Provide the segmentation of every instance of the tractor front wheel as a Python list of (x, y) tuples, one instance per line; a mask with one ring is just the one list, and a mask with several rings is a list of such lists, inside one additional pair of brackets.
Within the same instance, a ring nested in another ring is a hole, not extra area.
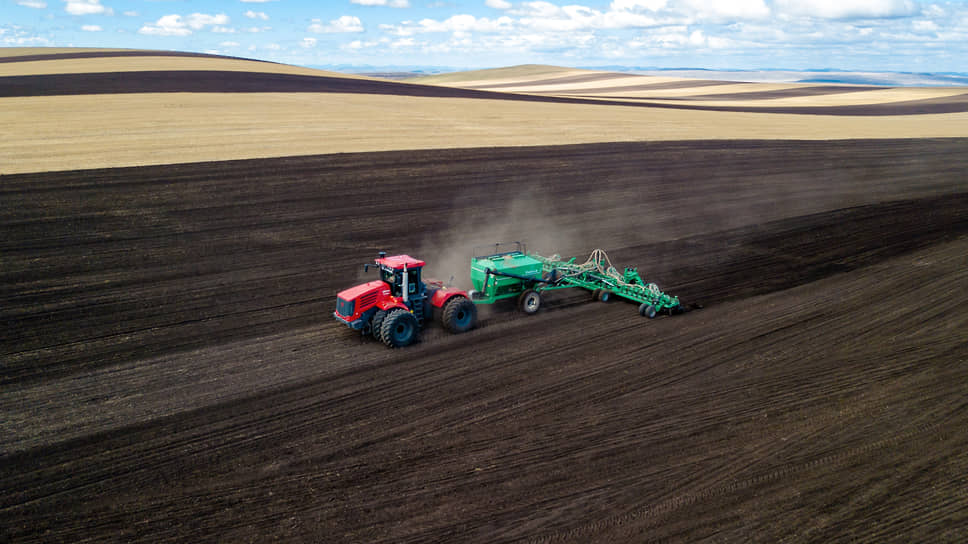
[(376, 340), (383, 341), (382, 334), (382, 325), (386, 317), (387, 312), (383, 310), (378, 310), (372, 317), (370, 329), (372, 335)]
[(381, 336), (384, 343), (390, 347), (404, 347), (410, 345), (416, 340), (418, 332), (418, 323), (416, 318), (409, 312), (402, 309), (396, 309), (390, 311), (386, 316), (381, 326)]
[(526, 314), (531, 315), (536, 313), (539, 309), (541, 305), (541, 295), (536, 291), (528, 289), (521, 294), (518, 300), (519, 308)]
[(461, 296), (455, 296), (448, 301), (445, 305), (441, 317), (442, 323), (445, 329), (452, 333), (460, 333), (465, 332), (471, 329), (475, 326), (477, 317), (477, 311), (476, 306), (472, 301), (465, 297)]

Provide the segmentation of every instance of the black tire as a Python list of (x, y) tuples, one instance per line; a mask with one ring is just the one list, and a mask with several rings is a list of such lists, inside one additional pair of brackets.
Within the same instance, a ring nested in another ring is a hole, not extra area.
[(383, 342), (382, 333), (382, 325), (385, 319), (387, 312), (383, 310), (378, 310), (374, 315), (371, 321), (371, 335), (377, 340)]
[(405, 347), (413, 343), (417, 338), (419, 326), (416, 318), (408, 311), (401, 309), (394, 309), (389, 312), (382, 323), (381, 330), (381, 336), (384, 343), (390, 347)]
[(536, 291), (529, 289), (521, 294), (518, 299), (518, 305), (522, 312), (529, 315), (535, 314), (539, 309), (541, 305), (541, 295)]
[(448, 301), (445, 305), (441, 317), (442, 325), (451, 333), (460, 333), (465, 332), (471, 329), (476, 325), (477, 315), (477, 307), (472, 301), (463, 296), (455, 296)]
[(592, 291), (592, 300), (595, 301), (599, 301), (602, 290), (603, 289), (597, 288)]
[(604, 289), (600, 291), (598, 298), (601, 302), (607, 302), (610, 300), (612, 293)]
[(646, 303), (642, 303), (639, 307), (639, 312), (641, 316), (647, 317), (651, 319), (655, 318), (657, 313), (655, 307)]

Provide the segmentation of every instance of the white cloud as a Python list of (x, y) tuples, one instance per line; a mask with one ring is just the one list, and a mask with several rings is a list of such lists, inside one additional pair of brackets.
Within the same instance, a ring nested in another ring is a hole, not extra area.
[(224, 14), (213, 15), (194, 13), (187, 17), (187, 25), (194, 30), (200, 30), (206, 26), (217, 25), (223, 25), (229, 23), (229, 17)]
[(571, 5), (561, 7), (545, 1), (524, 2), (520, 7), (509, 12), (520, 17), (520, 25), (540, 31), (563, 32), (604, 29), (639, 28), (656, 26), (660, 24), (659, 20), (652, 16), (637, 12), (612, 10), (607, 12), (603, 12), (583, 6)]
[(409, 7), (409, 0), (351, 0), (351, 3), (366, 6), (384, 6), (398, 8), (405, 8)]
[(109, 14), (114, 12), (110, 9), (100, 4), (100, 0), (65, 0), (65, 11), (73, 15)]
[(457, 32), (461, 33), (476, 32), (494, 32), (512, 29), (513, 20), (509, 17), (503, 16), (497, 19), (479, 18), (472, 15), (461, 14), (453, 16), (443, 21), (439, 21), (431, 19), (423, 19), (416, 26), (412, 25), (407, 25), (411, 28), (419, 32)]
[(192, 34), (192, 32), (179, 14), (161, 16), (154, 24), (147, 23), (139, 30), (139, 34), (163, 36), (187, 36)]
[(751, 20), (763, 18), (770, 15), (770, 10), (763, 0), (683, 0), (683, 6), (687, 11), (692, 13), (701, 20), (716, 21)]
[(231, 41), (220, 42), (220, 47), (230, 48), (235, 47), (239, 47), (241, 44), (237, 42)]
[(269, 20), (269, 16), (263, 12), (257, 12), (250, 10), (243, 14), (248, 18), (252, 19)]
[(348, 16), (344, 15), (325, 24), (317, 19), (309, 26), (308, 31), (316, 33), (354, 33), (363, 32), (364, 28), (360, 19), (355, 16)]
[(513, 7), (511, 3), (505, 0), (486, 0), (485, 4), (489, 7), (496, 9), (503, 10), (507, 10)]
[(354, 52), (367, 48), (375, 47), (381, 45), (388, 45), (391, 41), (386, 38), (381, 38), (380, 40), (374, 41), (367, 41), (355, 40), (349, 43), (341, 45), (339, 49)]
[(666, 7), (667, 3), (667, 0), (613, 0), (609, 8), (614, 11), (640, 11), (644, 10), (656, 12)]
[(50, 45), (50, 40), (44, 37), (34, 36), (27, 33), (14, 26), (12, 35), (8, 35), (10, 29), (4, 28), (0, 28), (0, 44), (7, 46), (41, 46)]
[(212, 26), (214, 32), (229, 33), (234, 31), (223, 26), (229, 22), (229, 17), (224, 14), (213, 15), (194, 13), (186, 17), (176, 14), (162, 16), (154, 23), (146, 23), (138, 32), (146, 35), (169, 36), (189, 36), (196, 30), (201, 30), (208, 26)]
[(21, 0), (17, 2), (18, 5), (30, 8), (37, 9), (45, 9), (47, 6), (46, 2), (39, 0)]
[(99, 32), (103, 30), (101, 26), (95, 25), (84, 25), (81, 27), (83, 31), (88, 32)]
[(916, 11), (916, 4), (910, 0), (775, 0), (776, 9), (781, 13), (796, 16), (824, 19), (856, 19), (889, 18), (913, 15)]
[(135, 17), (139, 16), (139, 12), (135, 11), (127, 11), (123, 12), (123, 15), (129, 17)]
[(317, 44), (317, 38), (308, 37), (301, 39), (300, 46), (307, 49), (315, 47)]

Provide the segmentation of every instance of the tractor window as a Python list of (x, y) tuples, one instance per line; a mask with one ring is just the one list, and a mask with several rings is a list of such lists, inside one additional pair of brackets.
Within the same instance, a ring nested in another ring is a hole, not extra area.
[(421, 270), (420, 268), (408, 270), (408, 294), (415, 295), (419, 294), (421, 282), (420, 280)]
[(401, 296), (402, 294), (400, 285), (402, 278), (401, 273), (393, 270), (381, 267), (381, 280), (387, 283), (390, 287), (391, 295), (396, 296)]
[[(392, 270), (381, 268), (381, 280), (389, 284), (393, 296), (399, 297), (403, 295), (403, 286), (401, 285), (403, 280), (403, 274), (402, 270)], [(408, 294), (415, 295), (420, 294), (421, 285), (420, 278), (420, 268), (408, 270), (408, 278), (406, 287)]]

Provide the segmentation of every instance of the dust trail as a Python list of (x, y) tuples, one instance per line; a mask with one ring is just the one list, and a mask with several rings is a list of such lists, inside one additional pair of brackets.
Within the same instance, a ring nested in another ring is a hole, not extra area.
[(528, 251), (549, 255), (555, 253), (566, 255), (587, 251), (580, 230), (562, 214), (556, 213), (556, 201), (552, 194), (540, 190), (533, 189), (506, 199), (479, 198), (475, 195), (464, 195), (458, 198), (446, 229), (427, 235), (419, 246), (421, 255), (427, 262), (427, 275), (449, 282), (466, 289), (470, 287), (469, 272), (469, 263), (477, 248), (477, 253), (484, 253), (496, 243), (519, 241), (526, 245)]

